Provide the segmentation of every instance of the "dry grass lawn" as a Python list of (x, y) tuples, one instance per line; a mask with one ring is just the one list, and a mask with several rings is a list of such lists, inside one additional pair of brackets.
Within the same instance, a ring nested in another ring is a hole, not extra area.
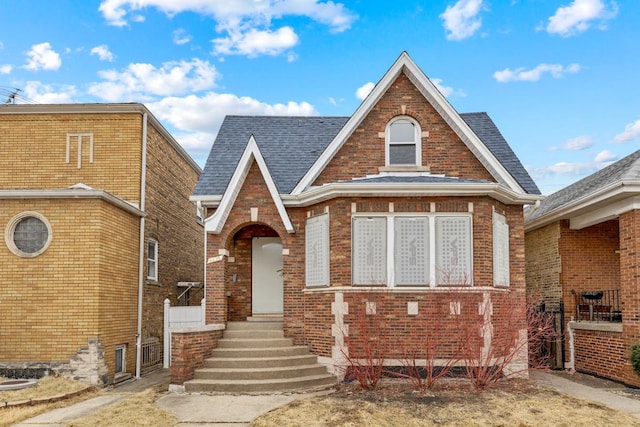
[(543, 426), (640, 426), (640, 420), (628, 414), (615, 411), (595, 403), (572, 398), (550, 390), (541, 388), (528, 381), (511, 380), (507, 383), (479, 394), (470, 389), (468, 385), (455, 384), (422, 393), (408, 390), (406, 385), (384, 385), (380, 389), (366, 392), (352, 388), (343, 388), (337, 393), (329, 396), (298, 400), (262, 416), (252, 423), (252, 427), (336, 426), (401, 427), (428, 426), (500, 426), (534, 427)]
[(145, 391), (130, 396), (116, 404), (106, 407), (90, 415), (67, 424), (67, 427), (129, 426), (144, 427), (172, 427), (179, 422), (173, 415), (161, 410), (155, 405), (155, 401), (159, 396), (158, 390), (152, 388)]
[[(87, 388), (87, 384), (63, 378), (50, 376), (42, 378), (35, 387), (31, 387), (19, 390), (0, 391), (0, 404), (4, 405), (5, 402), (14, 402), (32, 399), (45, 398), (62, 395), (78, 391)], [(73, 398), (50, 403), (31, 406), (23, 406), (12, 408), (0, 408), (0, 427), (6, 427), (51, 410), (62, 407), (87, 399), (96, 395), (96, 390)], [(6, 381), (4, 378), (0, 378), (0, 382)]]

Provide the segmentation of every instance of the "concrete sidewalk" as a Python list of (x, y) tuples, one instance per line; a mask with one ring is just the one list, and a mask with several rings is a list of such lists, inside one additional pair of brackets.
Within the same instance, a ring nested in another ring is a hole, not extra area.
[[(251, 421), (269, 411), (295, 400), (329, 393), (329, 390), (313, 393), (294, 393), (263, 395), (206, 395), (179, 393), (173, 393), (162, 396), (156, 403), (158, 407), (174, 415), (179, 421), (178, 427), (239, 427), (248, 426)], [(624, 391), (628, 390), (622, 385), (580, 374), (571, 375), (560, 372), (541, 372), (533, 371), (530, 378), (542, 385), (557, 390), (562, 393), (579, 398), (596, 402), (617, 410), (626, 412), (640, 418), (640, 395), (636, 398), (626, 397)], [(168, 389), (169, 377), (168, 371), (158, 371), (149, 375), (108, 390), (105, 394), (64, 408), (60, 408), (27, 420), (14, 426), (19, 427), (64, 427), (66, 423), (79, 418), (97, 410), (114, 404), (134, 393), (140, 392), (152, 387), (158, 387), (164, 390)]]
[(636, 398), (626, 397), (622, 391), (626, 389), (623, 385), (581, 374), (574, 374), (574, 376), (563, 373), (532, 371), (529, 377), (542, 385), (556, 390), (562, 393), (578, 398), (600, 403), (610, 408), (620, 411), (629, 413), (640, 419), (640, 397)]

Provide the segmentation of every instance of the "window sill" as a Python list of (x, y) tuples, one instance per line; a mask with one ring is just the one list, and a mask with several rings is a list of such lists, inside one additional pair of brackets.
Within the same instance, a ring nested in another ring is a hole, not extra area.
[(570, 328), (577, 330), (586, 330), (608, 332), (616, 332), (623, 333), (623, 327), (622, 323), (601, 321), (570, 321), (569, 324)]
[(430, 167), (426, 166), (406, 165), (390, 165), (378, 168), (379, 172), (430, 172)]

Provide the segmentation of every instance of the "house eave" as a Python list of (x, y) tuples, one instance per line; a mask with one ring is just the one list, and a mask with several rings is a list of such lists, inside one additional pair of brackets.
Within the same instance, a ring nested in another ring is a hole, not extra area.
[(497, 183), (464, 183), (442, 184), (406, 183), (376, 183), (378, 184), (345, 182), (346, 183), (332, 183), (317, 187), (312, 187), (297, 195), (281, 195), (283, 202), (287, 207), (303, 207), (340, 197), (411, 197), (450, 196), (454, 197), (475, 196), (488, 196), (507, 204), (515, 204), (524, 205), (533, 204), (544, 197), (538, 195), (517, 193)]
[(525, 231), (529, 232), (561, 220), (576, 220), (572, 226), (573, 229), (578, 229), (614, 218), (633, 209), (640, 209), (640, 179), (627, 180), (618, 181), (595, 192), (576, 199), (553, 210), (542, 216), (531, 221), (525, 221)]
[(144, 212), (132, 204), (109, 193), (103, 190), (60, 189), (62, 190), (0, 190), (0, 200), (15, 200), (38, 199), (101, 199), (127, 212), (140, 217), (147, 216)]

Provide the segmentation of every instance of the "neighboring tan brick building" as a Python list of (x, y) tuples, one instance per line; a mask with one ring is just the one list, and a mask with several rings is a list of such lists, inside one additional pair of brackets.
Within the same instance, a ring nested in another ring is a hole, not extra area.
[[(387, 356), (398, 364), (404, 350), (417, 349), (416, 357), (424, 359), (424, 338), (431, 333), (444, 346), (437, 358), (445, 358), (455, 350), (456, 337), (449, 333), (461, 317), (483, 326), (475, 330), (488, 352), (492, 337), (509, 328), (527, 337), (523, 305), (525, 293), (523, 206), (542, 199), (538, 189), (486, 113), (458, 114), (405, 52), (401, 55), (351, 117), (227, 117), (222, 125), (192, 199), (205, 209), (207, 323), (211, 324), (257, 317), (283, 317), (285, 335), (298, 344), (308, 344), (321, 361), (331, 368), (342, 361), (345, 354), (360, 358), (363, 342), (355, 343), (356, 330), (364, 315), (375, 323), (375, 331), (392, 347)], [(513, 361), (512, 369), (527, 368), (526, 352)], [(509, 313), (511, 303), (521, 308), (517, 313)]]
[(634, 385), (640, 387), (640, 377), (633, 370), (629, 357), (631, 346), (640, 342), (640, 150), (611, 165), (549, 196), (538, 205), (527, 210), (525, 217), (527, 289), (531, 299), (541, 300), (549, 310), (561, 312), (565, 320), (564, 345), (560, 350), (560, 359), (564, 358), (564, 367)]
[(203, 230), (194, 207), (188, 199), (202, 171), (144, 105), (131, 104), (0, 105), (0, 226), (5, 238), (0, 249), (0, 372), (52, 369), (96, 383), (108, 382), (140, 372), (144, 359), (136, 344), (136, 336), (143, 343), (157, 338), (161, 346), (163, 333), (163, 300), (168, 297), (176, 304), (179, 291), (176, 282), (203, 282)]

